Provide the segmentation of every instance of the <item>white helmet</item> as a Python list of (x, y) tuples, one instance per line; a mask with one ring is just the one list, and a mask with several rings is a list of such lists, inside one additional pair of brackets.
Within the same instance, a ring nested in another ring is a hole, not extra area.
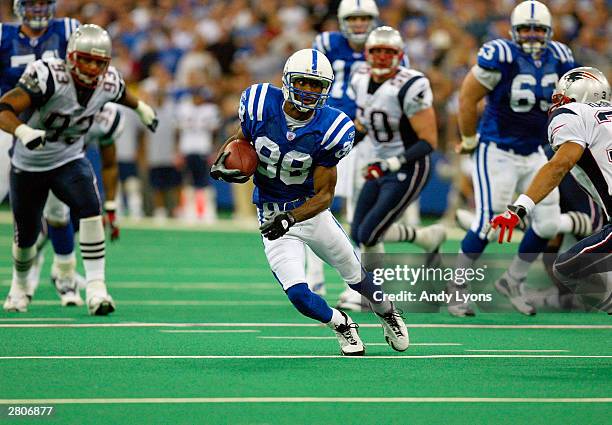
[(37, 1), (27, 0), (14, 0), (13, 5), (13, 13), (19, 18), (22, 23), (35, 30), (43, 29), (47, 27), (55, 15), (56, 5), (56, 0)]
[[(398, 30), (388, 26), (382, 26), (373, 30), (369, 35), (365, 44), (365, 51), (366, 59), (371, 69), (371, 73), (378, 76), (393, 74), (399, 66), (404, 54), (404, 42)], [(375, 54), (370, 51), (375, 48), (385, 48), (395, 50), (394, 54)]]
[[(376, 21), (379, 16), (378, 8), (374, 0), (342, 0), (339, 5), (337, 13), (340, 29), (344, 36), (349, 40), (357, 44), (363, 44), (366, 40), (368, 35), (376, 25)], [(354, 16), (368, 16), (372, 18), (371, 22), (365, 32), (359, 33), (354, 33), (347, 19)]]
[[(285, 100), (293, 104), (299, 111), (304, 112), (311, 110), (323, 108), (329, 96), (329, 92), (334, 79), (334, 76), (331, 64), (325, 55), (319, 51), (314, 49), (302, 49), (291, 55), (286, 62), (284, 67), (282, 80), (283, 84), (282, 90)], [(315, 92), (307, 91), (296, 88), (293, 84), (298, 79), (316, 80), (320, 82), (322, 87), (321, 92)]]
[[(90, 88), (95, 88), (101, 76), (105, 74), (111, 60), (111, 53), (112, 45), (110, 36), (104, 29), (94, 24), (87, 24), (77, 28), (69, 38), (66, 53), (66, 62), (77, 83)], [(96, 61), (95, 65), (90, 64), (86, 65), (82, 64), (80, 58), (91, 62)]]
[[(511, 16), (511, 26), (512, 28), (510, 32), (512, 39), (516, 44), (520, 45), (524, 52), (531, 54), (537, 54), (543, 51), (546, 47), (552, 36), (552, 18), (550, 12), (545, 4), (535, 0), (527, 0), (517, 5), (513, 10)], [(527, 37), (521, 37), (518, 30), (522, 28), (541, 28), (545, 30), (545, 36)]]
[(596, 68), (590, 67), (578, 67), (567, 72), (560, 78), (552, 97), (553, 103), (552, 109), (571, 102), (584, 103), (589, 103), (603, 100), (610, 101), (610, 86), (604, 74)]

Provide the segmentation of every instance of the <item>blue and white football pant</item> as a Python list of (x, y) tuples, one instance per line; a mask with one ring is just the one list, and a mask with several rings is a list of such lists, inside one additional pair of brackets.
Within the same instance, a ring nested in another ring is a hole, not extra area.
[[(272, 241), (262, 237), (264, 248), (271, 270), (285, 291), (294, 285), (307, 282), (305, 270), (305, 250), (307, 245), (319, 257), (337, 270), (347, 284), (356, 284), (362, 281), (362, 268), (358, 257), (348, 236), (329, 210), (325, 210), (314, 217), (305, 221), (297, 223), (282, 237)], [(273, 212), (265, 212), (258, 208), (258, 216), (261, 223), (273, 214)]]
[(9, 186), (10, 164), (10, 160), (9, 151), (12, 146), (13, 139), (12, 135), (1, 130), (0, 131), (0, 203), (5, 199), (9, 192)]
[[(505, 212), (508, 204), (512, 204), (517, 193), (524, 193), (539, 170), (548, 160), (541, 148), (533, 154), (526, 156), (516, 154), (499, 149), (494, 142), (480, 144), (474, 155), (474, 166), (472, 175), (475, 195), (476, 216), (470, 229), (482, 240), (486, 240), (489, 221), (496, 215)], [(546, 198), (536, 205), (531, 216), (531, 226), (536, 234), (543, 239), (550, 239), (557, 234), (560, 217), (559, 196), (559, 189), (554, 189)]]

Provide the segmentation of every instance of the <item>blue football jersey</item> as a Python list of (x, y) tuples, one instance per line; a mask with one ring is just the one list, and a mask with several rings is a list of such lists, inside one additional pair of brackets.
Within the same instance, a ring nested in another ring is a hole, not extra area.
[(0, 95), (15, 87), (26, 66), (30, 63), (40, 59), (65, 58), (68, 39), (72, 33), (79, 25), (78, 20), (67, 18), (51, 20), (45, 33), (37, 39), (31, 39), (21, 32), (19, 23), (0, 23), (0, 76)]
[(283, 109), (284, 98), (281, 90), (269, 83), (252, 85), (242, 93), (239, 110), (239, 116), (243, 133), (255, 148), (259, 158), (259, 163), (254, 177), (255, 189), (252, 202), (260, 206), (267, 202), (283, 203), (314, 196), (313, 174), (316, 166), (334, 167), (352, 148), (355, 132), (352, 120), (344, 113), (328, 106), (314, 111), (314, 118), (304, 126), (291, 131), (288, 126)]
[(547, 112), (550, 106), (551, 97), (559, 77), (569, 70), (576, 67), (571, 50), (562, 43), (551, 41), (539, 60), (534, 60), (531, 55), (524, 53), (519, 45), (505, 39), (496, 39), (484, 44), (478, 54), (478, 64), (481, 68), (499, 72), (501, 76), (500, 80), (487, 95), (485, 108), (478, 127), (481, 142), (494, 142), (500, 147), (513, 150), (518, 154), (527, 155), (537, 151), (538, 147), (547, 141)]

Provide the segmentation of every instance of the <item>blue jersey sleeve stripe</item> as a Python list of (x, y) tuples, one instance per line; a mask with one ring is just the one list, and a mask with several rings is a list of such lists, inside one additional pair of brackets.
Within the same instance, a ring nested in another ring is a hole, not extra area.
[(557, 44), (556, 42), (552, 41), (551, 44), (551, 46), (556, 54), (556, 55), (561, 61), (563, 63), (567, 62), (567, 57)]
[(338, 126), (344, 119), (346, 117), (347, 119), (347, 116), (343, 114), (340, 114), (335, 120), (332, 124), (327, 131), (324, 136), (321, 145), (325, 145), (334, 132)]
[(340, 130), (332, 141), (332, 142), (323, 148), (326, 150), (330, 150), (340, 142), (349, 129), (353, 127), (353, 125), (352, 121), (348, 120), (345, 124)]
[(323, 44), (325, 49), (324, 52), (329, 52), (331, 49), (330, 39), (330, 35), (329, 32), (325, 32), (324, 34), (323, 32)]
[(499, 41), (500, 40), (495, 40), (491, 43), (497, 48), (498, 54), (499, 62), (506, 62), (506, 53), (504, 48)]
[(69, 18), (64, 18), (64, 24), (65, 38), (67, 42), (71, 34), (71, 30), (70, 25)]
[(247, 108), (247, 111), (251, 120), (255, 120), (254, 111), (254, 107), (255, 99), (257, 94), (257, 90), (258, 86), (253, 84), (250, 88), (249, 92), (249, 96)]
[(506, 40), (500, 39), (499, 42), (504, 48), (505, 49), (507, 62), (510, 63), (513, 61), (512, 51)]
[(566, 54), (568, 58), (568, 61), (573, 62), (574, 62), (574, 59), (573, 54), (570, 47), (564, 44), (560, 43), (561, 48), (562, 47)]
[(314, 41), (313, 44), (313, 49), (316, 49), (322, 52), (324, 52), (324, 49), (321, 38), (321, 34), (320, 34), (316, 36)]
[(259, 121), (263, 121), (263, 113), (265, 101), (266, 94), (269, 87), (269, 83), (266, 83), (262, 85), (262, 87), (261, 94), (260, 94), (257, 107), (257, 120)]

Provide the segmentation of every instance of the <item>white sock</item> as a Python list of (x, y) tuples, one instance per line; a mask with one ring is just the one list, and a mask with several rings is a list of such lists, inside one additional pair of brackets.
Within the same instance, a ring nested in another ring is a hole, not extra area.
[(129, 213), (131, 217), (136, 218), (141, 218), (143, 215), (143, 202), (141, 184), (139, 178), (135, 177), (129, 177), (125, 183), (125, 188), (127, 199)]
[(532, 263), (522, 260), (517, 254), (513, 259), (512, 263), (508, 269), (508, 273), (509, 273), (511, 277), (517, 280), (522, 280), (526, 278), (530, 267)]
[(322, 283), (325, 281), (324, 270), (324, 264), (322, 260), (306, 245), (306, 280), (310, 286), (311, 285)]
[(12, 246), (13, 262), (13, 283), (17, 284), (21, 288), (25, 290), (27, 283), (27, 277), (36, 254), (36, 245), (25, 248), (19, 248), (15, 242)]
[(573, 223), (570, 216), (567, 214), (561, 214), (560, 218), (559, 227), (559, 232), (562, 233), (571, 233), (573, 230)]
[(396, 222), (391, 225), (388, 229), (383, 236), (383, 241), (388, 242), (405, 242), (403, 241), (412, 242), (415, 240), (416, 232), (414, 227), (401, 223)]
[(332, 308), (332, 312), (333, 312), (331, 320), (327, 323), (327, 326), (333, 329), (338, 326), (346, 323), (345, 321), (345, 317), (341, 314), (339, 310)]
[(100, 281), (104, 282), (105, 278), (105, 237), (102, 216), (96, 216), (80, 220), (80, 229), (79, 236), (81, 253), (85, 270), (86, 280), (88, 284), (93, 281)]
[(55, 254), (53, 263), (52, 268), (52, 274), (59, 278), (66, 278), (73, 277), (76, 272), (76, 257), (74, 252), (65, 255), (59, 254)]

